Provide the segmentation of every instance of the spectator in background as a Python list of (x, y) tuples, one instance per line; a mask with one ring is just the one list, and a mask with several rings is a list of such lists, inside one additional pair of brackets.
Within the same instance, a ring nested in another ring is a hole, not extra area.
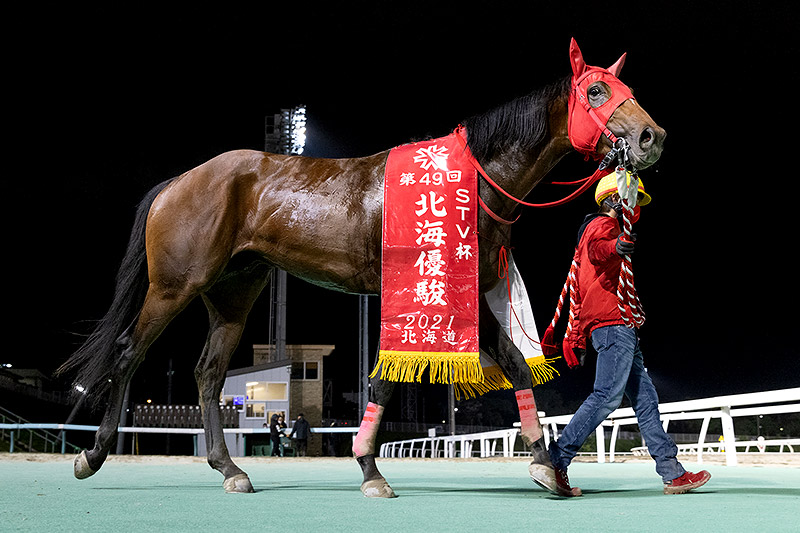
[[(281, 422), (277, 413), (276, 413), (271, 416), (270, 423), (270, 435), (272, 446), (272, 451), (271, 456), (283, 456), (283, 452), (280, 438), (285, 435), (281, 426)], [(284, 423), (282, 427), (287, 427)]]
[(310, 438), (310, 425), (301, 412), (297, 418), (291, 432), (290, 437), (296, 440), (295, 448), (298, 456), (306, 456), (308, 439)]

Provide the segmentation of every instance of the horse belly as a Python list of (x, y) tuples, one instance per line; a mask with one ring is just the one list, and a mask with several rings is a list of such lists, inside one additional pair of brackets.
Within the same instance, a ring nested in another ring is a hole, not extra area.
[(377, 293), (380, 286), (380, 250), (369, 238), (369, 229), (360, 221), (348, 219), (335, 209), (326, 212), (318, 207), (308, 209), (297, 209), (292, 212), (283, 233), (283, 237), (275, 241), (265, 255), (271, 263), (302, 279), (329, 289), (355, 293)]

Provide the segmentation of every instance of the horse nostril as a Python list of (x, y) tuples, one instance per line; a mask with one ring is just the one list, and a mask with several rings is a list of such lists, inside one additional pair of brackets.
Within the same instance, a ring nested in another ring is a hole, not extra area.
[(654, 136), (652, 131), (650, 127), (645, 127), (642, 131), (640, 135), (639, 142), (641, 148), (644, 149), (648, 148), (653, 142)]

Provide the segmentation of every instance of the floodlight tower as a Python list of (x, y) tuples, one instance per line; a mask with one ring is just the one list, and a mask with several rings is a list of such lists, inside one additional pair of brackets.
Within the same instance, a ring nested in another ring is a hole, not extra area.
[[(265, 120), (265, 151), (290, 155), (301, 155), (304, 150), (307, 129), (306, 107), (301, 105), (291, 109), (282, 109), (279, 114), (267, 116)], [(286, 272), (276, 268), (270, 290), (271, 311), (269, 321), (269, 345), (275, 344), (274, 360), (284, 360), (286, 356)], [(363, 413), (368, 403), (369, 375), (368, 296), (362, 294), (359, 298), (359, 407), (359, 414)]]
[[(265, 151), (289, 155), (300, 155), (304, 150), (306, 138), (306, 108), (303, 104), (290, 109), (282, 109), (279, 114), (267, 116), (265, 120)], [(270, 315), (268, 344), (275, 344), (275, 349), (272, 360), (286, 360), (286, 296), (287, 272), (277, 268), (274, 273), (270, 291), (271, 308)]]

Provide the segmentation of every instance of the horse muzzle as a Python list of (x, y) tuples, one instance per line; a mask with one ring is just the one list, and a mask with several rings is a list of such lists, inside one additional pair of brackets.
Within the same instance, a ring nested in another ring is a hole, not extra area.
[(664, 129), (654, 124), (642, 127), (636, 135), (624, 136), (629, 146), (629, 156), (635, 168), (640, 170), (645, 169), (653, 165), (660, 157), (663, 150), (663, 145), (667, 134)]

